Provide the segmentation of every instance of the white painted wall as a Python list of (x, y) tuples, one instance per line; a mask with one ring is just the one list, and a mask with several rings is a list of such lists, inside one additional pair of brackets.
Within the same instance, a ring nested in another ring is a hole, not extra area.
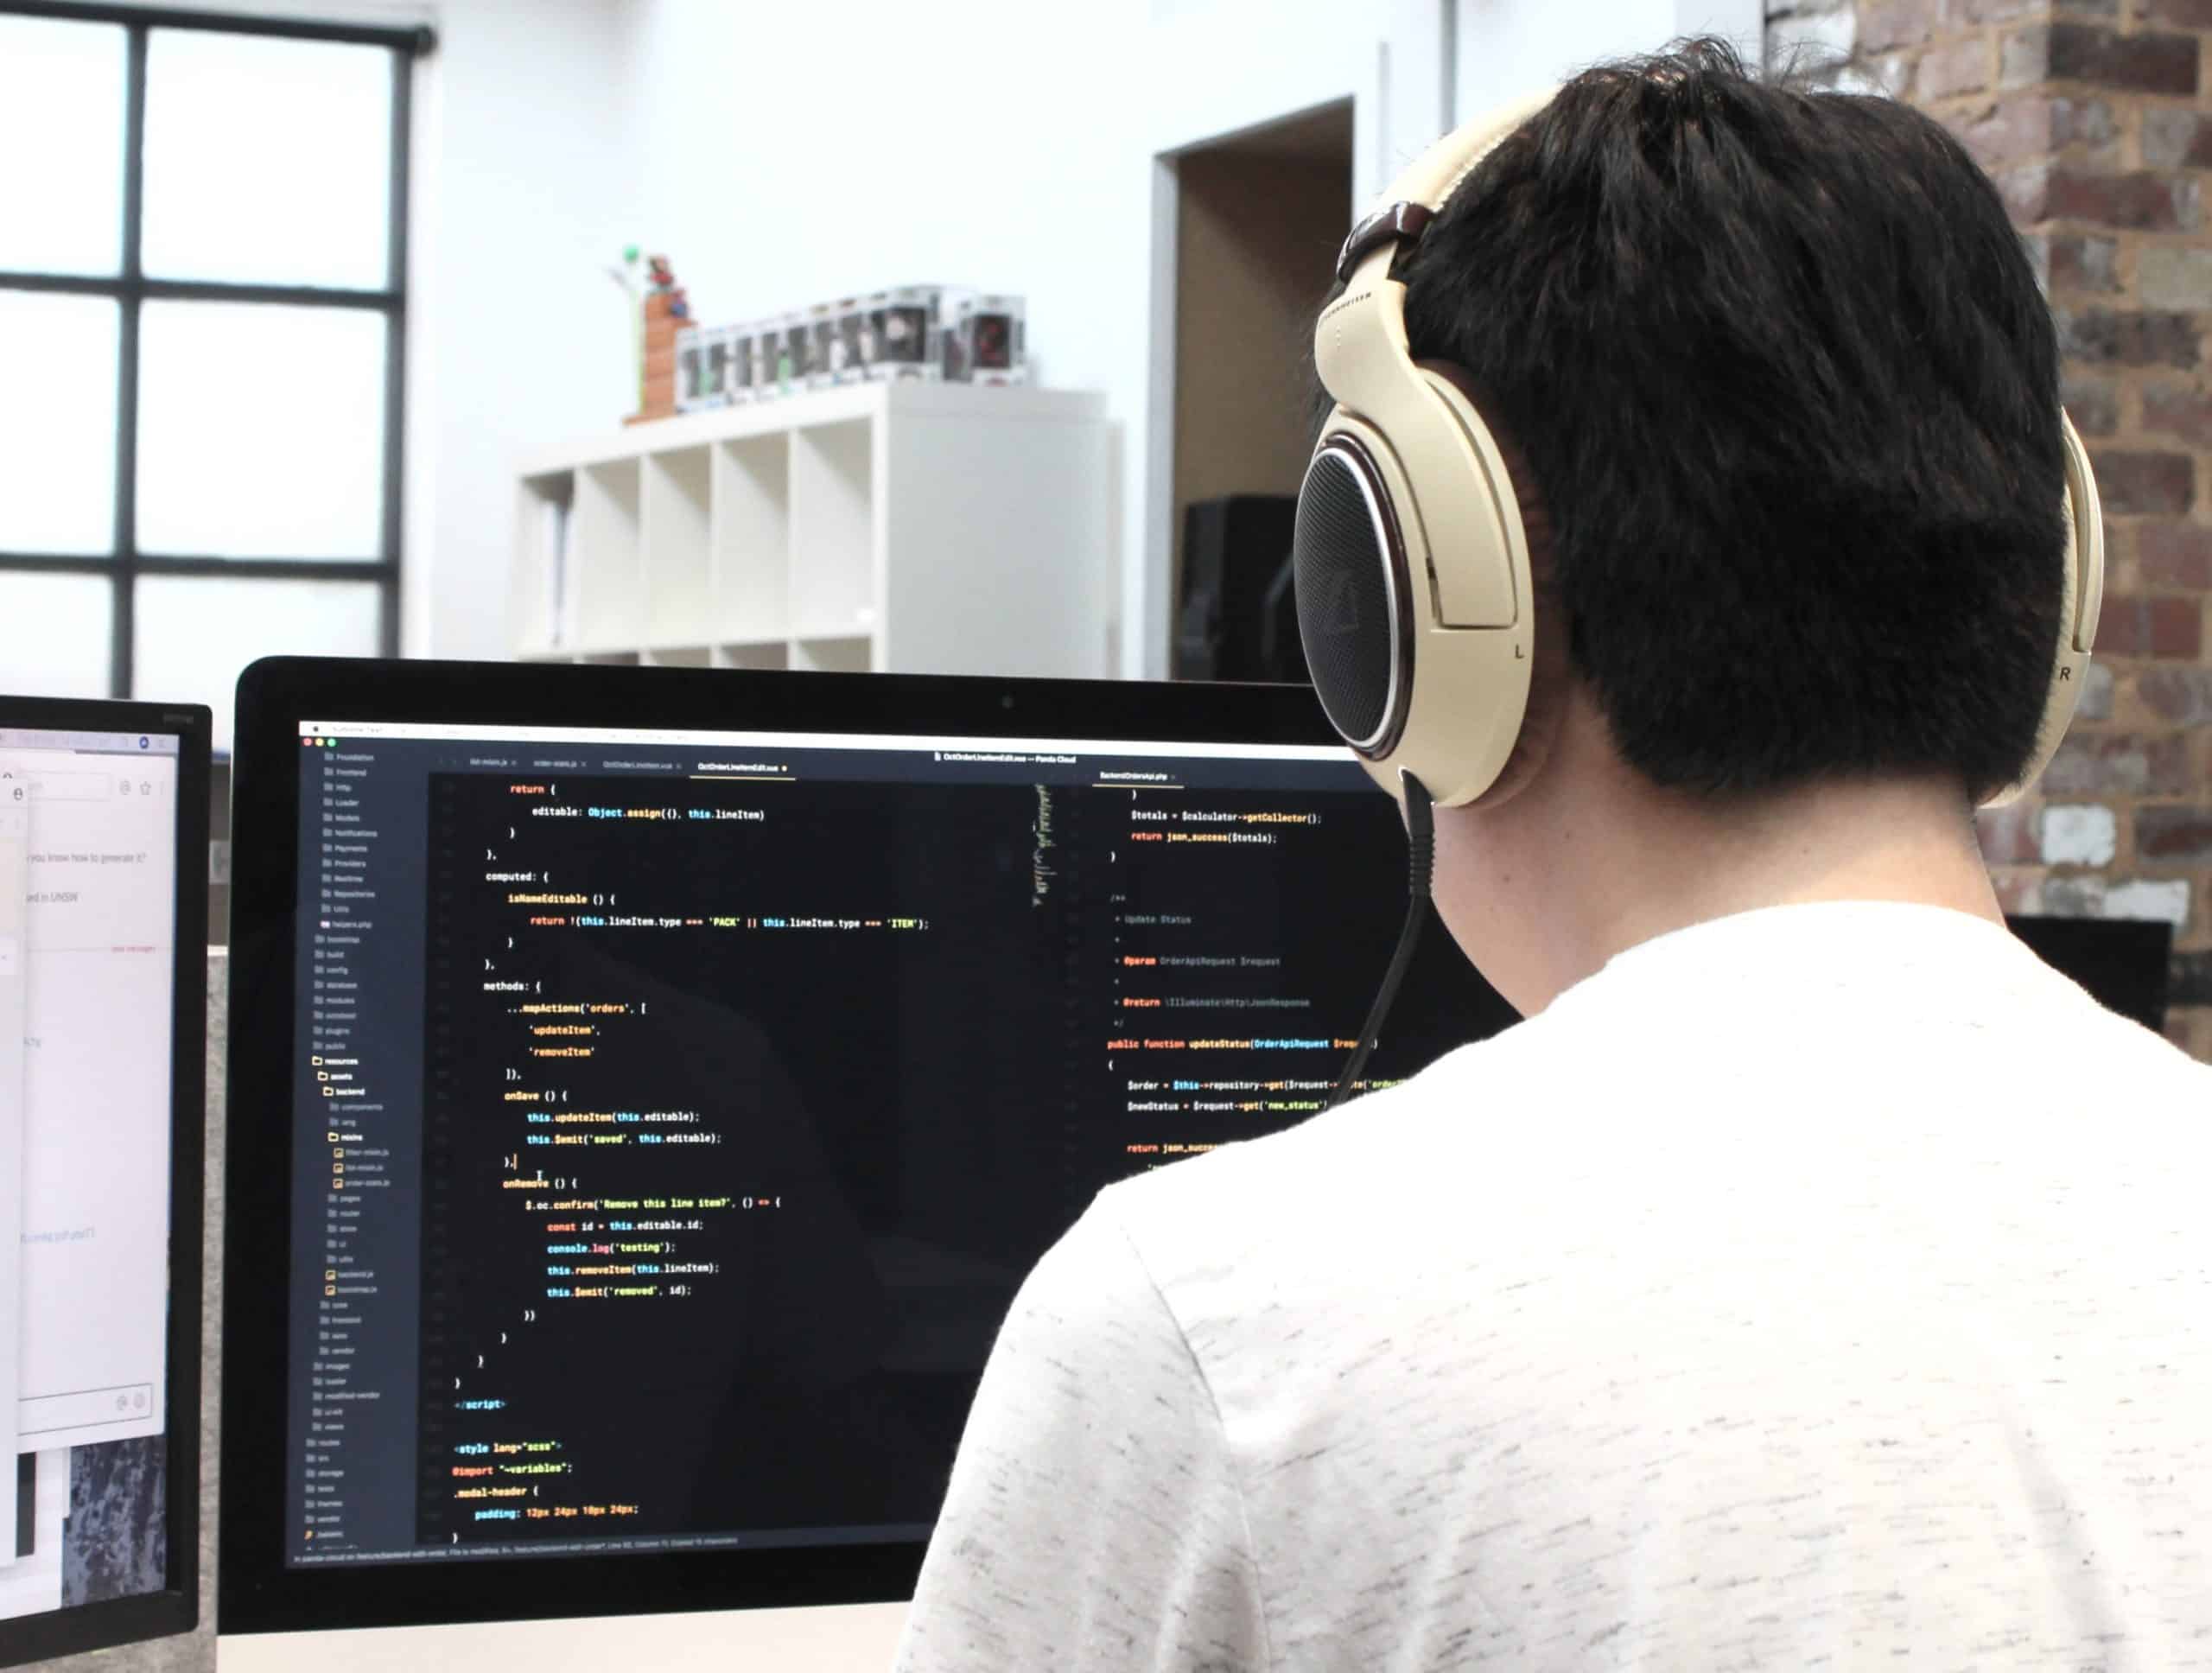
[(1452, 0), (1456, 5), (1459, 112), (1461, 121), (1601, 60), (1656, 50), (1677, 35), (1712, 34), (1728, 38), (1754, 67), (1761, 61), (1764, 9), (1761, 0), (1571, 0), (1571, 3), (1532, 0)]
[(626, 304), (603, 270), (620, 258), (636, 174), (622, 73), (628, 39), (626, 0), (444, 0), (435, 10), (441, 46), (418, 79), (410, 376), (408, 565), (403, 582), (403, 648), (410, 655), (504, 657), (515, 455), (547, 438), (612, 426), (632, 404)]

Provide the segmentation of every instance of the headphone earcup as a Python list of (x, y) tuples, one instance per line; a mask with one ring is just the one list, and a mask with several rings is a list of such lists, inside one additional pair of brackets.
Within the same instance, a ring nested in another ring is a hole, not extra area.
[(1444, 368), (1402, 362), (1403, 380), (1389, 386), (1386, 410), (1357, 414), (1340, 405), (1325, 424), (1301, 488), (1293, 551), (1300, 628), (1311, 676), (1328, 719), (1383, 787), (1399, 794), (1401, 773), (1413, 773), (1440, 806), (1465, 805), (1491, 789), (1515, 752), (1529, 691), (1535, 599), (1518, 500), (1500, 450), (1462, 382)]
[(1310, 677), (1329, 722), (1355, 750), (1370, 760), (1389, 754), (1403, 728), (1410, 686), (1414, 602), (1401, 525), (1374, 452), (1340, 415), (1322, 435), (1301, 483), (1294, 530), (1293, 569), (1300, 633)]

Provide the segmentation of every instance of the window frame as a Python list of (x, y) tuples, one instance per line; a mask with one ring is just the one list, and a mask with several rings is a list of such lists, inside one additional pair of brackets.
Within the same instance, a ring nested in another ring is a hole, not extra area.
[[(0, 14), (124, 27), (126, 41), (121, 258), (115, 276), (101, 277), (0, 269), (0, 289), (108, 297), (119, 306), (112, 540), (105, 554), (68, 554), (0, 548), (0, 582), (10, 574), (71, 574), (108, 577), (113, 588), (109, 657), (109, 696), (131, 697), (137, 657), (137, 582), (141, 576), (371, 582), (378, 585), (378, 653), (395, 657), (398, 647), (404, 550), (410, 149), (414, 64), (436, 47), (429, 27), (377, 27), (309, 19), (56, 0), (0, 0)], [(378, 313), (386, 321), (380, 528), (376, 557), (353, 560), (146, 554), (138, 548), (137, 518), (141, 313), (149, 300), (346, 308)], [(392, 80), (386, 278), (378, 289), (358, 289), (148, 277), (142, 266), (147, 61), (149, 33), (157, 28), (365, 45), (388, 50)]]

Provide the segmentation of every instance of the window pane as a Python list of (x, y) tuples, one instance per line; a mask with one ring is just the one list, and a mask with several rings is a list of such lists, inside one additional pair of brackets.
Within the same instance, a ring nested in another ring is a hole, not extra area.
[(147, 273), (158, 277), (372, 288), (386, 283), (393, 53), (382, 48), (156, 29), (149, 34), (142, 259)]
[(259, 657), (276, 654), (373, 656), (378, 648), (380, 590), (374, 582), (321, 582), (142, 576), (137, 583), (134, 695), (147, 700), (206, 703), (214, 712), (216, 746), (227, 748), (232, 736), (234, 686), (240, 670)]
[(105, 698), (109, 693), (113, 582), (105, 577), (0, 571), (0, 690), (19, 695)]
[(111, 275), (120, 267), (126, 35), (121, 27), (11, 16), (0, 18), (0, 270)]
[(115, 437), (118, 307), (109, 299), (0, 290), (0, 550), (86, 554), (111, 551), (114, 529)]
[(231, 303), (148, 302), (142, 310), (137, 531), (140, 550), (164, 554), (368, 559), (380, 556), (385, 319), (362, 309), (293, 308)]

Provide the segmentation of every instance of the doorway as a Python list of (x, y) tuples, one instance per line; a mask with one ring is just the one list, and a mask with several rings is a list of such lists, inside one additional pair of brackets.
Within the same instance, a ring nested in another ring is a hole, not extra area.
[(1182, 152), (1176, 158), (1172, 497), (1173, 599), (1183, 598), (1186, 514), (1192, 504), (1236, 495), (1295, 496), (1310, 452), (1319, 395), (1311, 356), (1313, 323), (1332, 281), (1334, 259), (1353, 218), (1354, 103), (1347, 98)]

